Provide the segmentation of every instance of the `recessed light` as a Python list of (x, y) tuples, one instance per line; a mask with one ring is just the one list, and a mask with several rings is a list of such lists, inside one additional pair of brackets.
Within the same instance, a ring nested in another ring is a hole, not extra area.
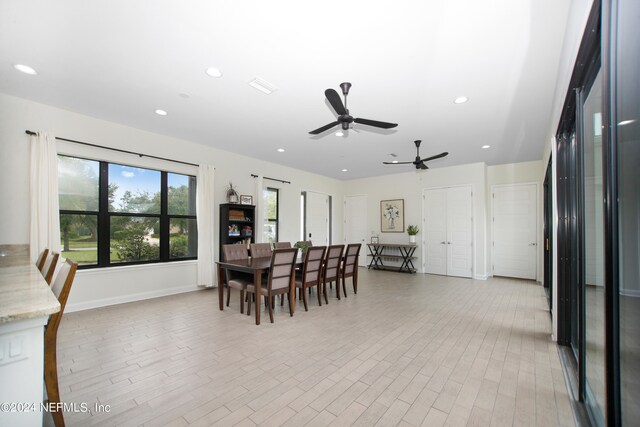
[(222, 77), (223, 74), (222, 73), (218, 68), (214, 67), (210, 67), (205, 70), (205, 73), (210, 76), (215, 78), (219, 78)]
[(344, 135), (345, 134), (341, 131), (339, 131), (335, 133), (335, 136), (340, 137)]
[(454, 101), (455, 104), (459, 104), (466, 103), (468, 100), (469, 99), (465, 96), (461, 96), (457, 98)]
[(281, 152), (285, 152), (285, 149), (281, 148), (277, 149), (277, 151), (283, 153)]
[(17, 70), (22, 72), (26, 74), (33, 75), (37, 75), (37, 74), (36, 70), (29, 66), (22, 64), (14, 64), (14, 68)]
[(637, 120), (633, 119), (630, 119), (632, 120), (625, 120), (618, 123), (619, 126), (622, 126), (630, 124), (635, 122)]
[(485, 149), (491, 148), (490, 147), (490, 145), (484, 145), (480, 148)]
[(262, 92), (266, 94), (270, 94), (276, 90), (278, 89), (273, 85), (266, 81), (256, 77), (252, 80), (248, 82), (249, 85)]
[(348, 169), (343, 169), (340, 171), (344, 172), (348, 172)]
[(165, 110), (157, 109), (156, 108), (155, 113), (158, 115), (162, 116), (166, 116), (168, 114)]

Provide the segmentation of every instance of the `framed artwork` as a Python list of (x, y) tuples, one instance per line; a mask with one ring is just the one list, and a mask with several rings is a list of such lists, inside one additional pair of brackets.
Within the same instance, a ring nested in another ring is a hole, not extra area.
[(240, 204), (247, 205), (252, 205), (252, 203), (253, 197), (250, 195), (241, 195), (240, 198)]
[(395, 199), (393, 200), (382, 200), (380, 203), (381, 232), (386, 233), (404, 233), (404, 199)]

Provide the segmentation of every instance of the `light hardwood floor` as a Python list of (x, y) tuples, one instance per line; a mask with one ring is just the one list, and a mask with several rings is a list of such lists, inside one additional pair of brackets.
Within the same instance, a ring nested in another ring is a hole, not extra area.
[(482, 281), (419, 274), (411, 275), (360, 269), (359, 292), (356, 296), (349, 287), (349, 297), (338, 301), (332, 292), (328, 304), (319, 307), (314, 293), (307, 313), (300, 303), (293, 318), (277, 304), (274, 324), (270, 324), (263, 305), (262, 325), (255, 326), (253, 318), (239, 313), (238, 294), (232, 295), (230, 308), (218, 311), (216, 290), (201, 291), (65, 315), (59, 333), (59, 364), (61, 397), (66, 402), (110, 405), (110, 413), (66, 413), (67, 425), (218, 425), (222, 426), (283, 425), (435, 426), (444, 425), (508, 426), (513, 425), (575, 425), (556, 346), (550, 339), (551, 323), (542, 286), (533, 282), (499, 278)]

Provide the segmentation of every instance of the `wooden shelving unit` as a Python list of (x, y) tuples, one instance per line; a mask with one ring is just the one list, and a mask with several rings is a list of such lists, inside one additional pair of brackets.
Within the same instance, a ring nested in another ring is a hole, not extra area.
[(219, 257), (222, 262), (223, 255), (222, 246), (228, 244), (243, 244), (247, 245), (255, 242), (255, 205), (232, 204), (228, 203), (226, 204), (220, 204), (219, 251)]

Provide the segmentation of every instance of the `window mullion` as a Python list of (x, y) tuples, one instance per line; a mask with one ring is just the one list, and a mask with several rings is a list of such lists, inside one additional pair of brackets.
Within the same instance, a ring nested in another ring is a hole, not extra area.
[(110, 230), (109, 207), (109, 190), (108, 167), (108, 163), (103, 161), (100, 162), (99, 185), (99, 201), (98, 224), (98, 253), (97, 255), (99, 267), (104, 267), (110, 265)]
[(163, 171), (161, 174), (161, 204), (160, 227), (160, 261), (169, 261), (169, 242), (170, 236), (168, 210), (168, 173)]

